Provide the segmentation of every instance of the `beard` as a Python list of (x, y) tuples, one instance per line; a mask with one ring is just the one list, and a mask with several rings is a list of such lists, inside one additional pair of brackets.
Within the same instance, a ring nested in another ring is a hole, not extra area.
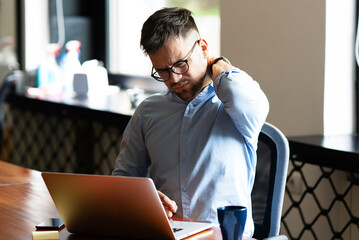
[(180, 81), (180, 82), (172, 84), (171, 87), (172, 88), (176, 86), (176, 85), (180, 85), (186, 83), (191, 85), (189, 89), (185, 89), (179, 92), (177, 92), (171, 91), (173, 92), (184, 101), (189, 102), (195, 98), (203, 89), (203, 88), (207, 86), (204, 85), (207, 73), (205, 73), (199, 80), (195, 81), (187, 78)]

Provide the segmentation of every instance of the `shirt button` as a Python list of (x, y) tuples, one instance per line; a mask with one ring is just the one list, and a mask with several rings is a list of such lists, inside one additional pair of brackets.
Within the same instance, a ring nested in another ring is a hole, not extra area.
[(187, 187), (185, 186), (183, 186), (182, 189), (183, 192), (186, 192), (187, 191)]
[(182, 129), (181, 132), (182, 135), (185, 135), (187, 133), (186, 129)]
[(181, 159), (181, 163), (184, 164), (185, 164), (187, 160), (185, 159), (187, 158), (183, 157)]

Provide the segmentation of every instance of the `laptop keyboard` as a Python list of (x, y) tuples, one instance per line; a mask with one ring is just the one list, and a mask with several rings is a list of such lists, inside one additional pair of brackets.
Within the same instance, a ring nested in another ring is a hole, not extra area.
[(182, 228), (172, 228), (173, 232), (175, 233), (180, 231), (184, 229)]

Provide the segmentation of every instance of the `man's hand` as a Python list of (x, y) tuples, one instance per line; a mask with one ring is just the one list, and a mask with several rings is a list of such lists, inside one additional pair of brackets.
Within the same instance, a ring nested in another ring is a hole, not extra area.
[[(216, 80), (215, 79), (218, 75), (224, 71), (229, 69), (233, 67), (231, 64), (229, 64), (222, 60), (215, 62), (217, 63), (213, 65), (214, 62), (216, 58), (212, 56), (208, 55), (207, 57), (208, 71), (212, 79), (212, 80)], [(213, 71), (211, 76), (211, 71)]]
[(166, 212), (168, 218), (171, 218), (175, 212), (176, 212), (178, 208), (175, 202), (176, 201), (174, 201), (170, 199), (164, 194), (162, 192), (158, 191), (159, 196)]

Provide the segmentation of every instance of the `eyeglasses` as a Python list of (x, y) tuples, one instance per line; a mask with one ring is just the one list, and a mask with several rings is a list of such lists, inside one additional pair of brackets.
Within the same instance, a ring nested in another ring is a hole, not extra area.
[(184, 74), (189, 71), (189, 66), (188, 62), (194, 50), (196, 45), (198, 44), (199, 40), (197, 40), (194, 44), (191, 50), (186, 59), (175, 62), (170, 68), (154, 70), (156, 69), (153, 66), (151, 76), (156, 80), (162, 82), (169, 80), (170, 76), (170, 71), (171, 71), (176, 74)]

